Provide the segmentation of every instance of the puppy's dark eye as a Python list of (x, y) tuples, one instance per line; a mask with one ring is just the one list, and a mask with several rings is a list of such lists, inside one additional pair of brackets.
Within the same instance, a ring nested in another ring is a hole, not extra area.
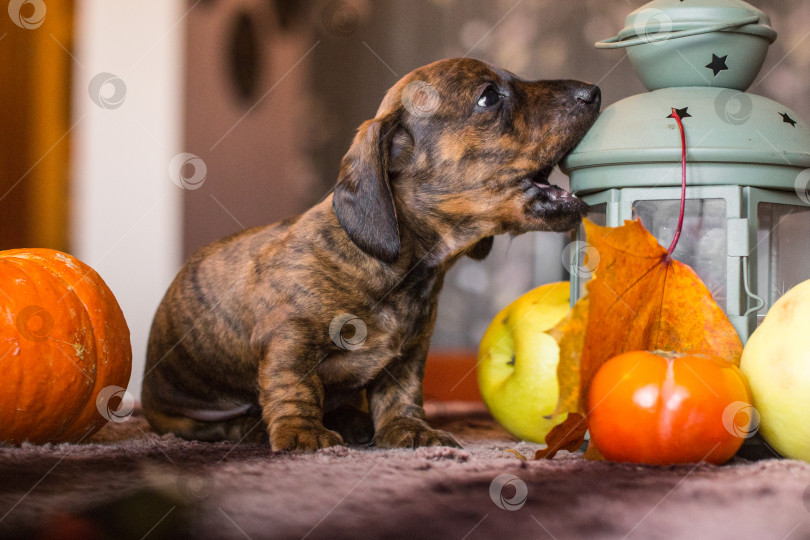
[(477, 101), (477, 105), (481, 107), (491, 107), (497, 104), (502, 100), (502, 96), (495, 87), (490, 85), (484, 90), (480, 96)]

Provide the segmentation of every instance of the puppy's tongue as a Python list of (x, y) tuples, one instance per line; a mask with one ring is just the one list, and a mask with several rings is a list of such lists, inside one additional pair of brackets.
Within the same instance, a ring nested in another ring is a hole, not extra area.
[(528, 179), (536, 186), (541, 187), (548, 187), (549, 185), (548, 179), (551, 174), (553, 167), (547, 167), (537, 172), (534, 177)]

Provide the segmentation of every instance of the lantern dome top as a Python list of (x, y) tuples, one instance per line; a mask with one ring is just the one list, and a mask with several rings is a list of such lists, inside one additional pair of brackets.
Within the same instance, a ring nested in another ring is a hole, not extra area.
[(571, 177), (571, 190), (580, 193), (626, 187), (676, 186), (680, 184), (681, 146), (673, 113), (683, 120), (686, 136), (689, 185), (734, 185), (786, 190), (795, 190), (797, 178), (805, 179), (810, 169), (810, 127), (787, 107), (767, 98), (744, 92), (756, 77), (764, 61), (769, 45), (777, 37), (765, 13), (741, 0), (654, 0), (627, 15), (625, 27), (614, 37), (595, 44), (599, 48), (625, 48), (634, 69), (650, 92), (629, 97), (606, 108), (582, 140), (559, 165)]
[(677, 86), (711, 86), (745, 90), (755, 79), (764, 61), (769, 45), (776, 39), (777, 33), (770, 27), (770, 19), (764, 12), (741, 0), (654, 0), (630, 13), (626, 18), (624, 27), (616, 36), (597, 43), (595, 47), (610, 49), (625, 48), (632, 65), (648, 90)]
[(618, 187), (680, 186), (681, 147), (676, 122), (670, 116), (674, 108), (683, 121), (687, 137), (689, 185), (745, 185), (775, 189), (794, 190), (797, 177), (810, 167), (810, 127), (791, 110), (768, 98), (731, 89), (699, 88), (668, 88), (628, 97), (608, 107), (578, 145), (560, 164), (562, 171), (570, 176), (572, 190), (581, 193)]
[(618, 40), (623, 41), (639, 36), (653, 37), (657, 32), (663, 32), (662, 39), (672, 39), (680, 36), (666, 34), (723, 25), (727, 27), (720, 30), (731, 28), (736, 32), (759, 35), (773, 42), (777, 33), (770, 27), (770, 18), (764, 12), (742, 0), (699, 0), (695, 1), (669, 0), (654, 0), (628, 14), (625, 21), (625, 26), (618, 34)]

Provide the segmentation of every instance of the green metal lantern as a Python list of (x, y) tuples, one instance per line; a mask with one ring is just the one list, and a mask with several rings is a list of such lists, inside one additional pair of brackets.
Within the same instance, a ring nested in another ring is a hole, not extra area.
[[(686, 211), (682, 236), (673, 256), (696, 269), (745, 342), (774, 301), (791, 286), (810, 278), (810, 127), (790, 109), (770, 99), (745, 92), (759, 72), (769, 46), (777, 36), (766, 14), (741, 0), (655, 0), (629, 14), (618, 36), (595, 44), (599, 48), (625, 48), (632, 65), (650, 92), (626, 98), (605, 109), (584, 139), (561, 163), (562, 171), (570, 176), (571, 189), (592, 206), (590, 220), (606, 226), (620, 226), (624, 220), (637, 218), (666, 246), (674, 235), (680, 202), (681, 148), (676, 120), (670, 116), (674, 107), (684, 123), (687, 145), (687, 174)], [(589, 271), (585, 249), (577, 249), (571, 262), (572, 301), (581, 296)]]

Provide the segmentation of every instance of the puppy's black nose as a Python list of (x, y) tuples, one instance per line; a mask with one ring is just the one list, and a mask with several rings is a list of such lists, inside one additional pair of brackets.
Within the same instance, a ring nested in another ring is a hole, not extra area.
[(601, 100), (601, 91), (599, 87), (595, 85), (591, 85), (589, 86), (585, 86), (575, 91), (574, 96), (576, 99), (585, 103), (598, 105)]

